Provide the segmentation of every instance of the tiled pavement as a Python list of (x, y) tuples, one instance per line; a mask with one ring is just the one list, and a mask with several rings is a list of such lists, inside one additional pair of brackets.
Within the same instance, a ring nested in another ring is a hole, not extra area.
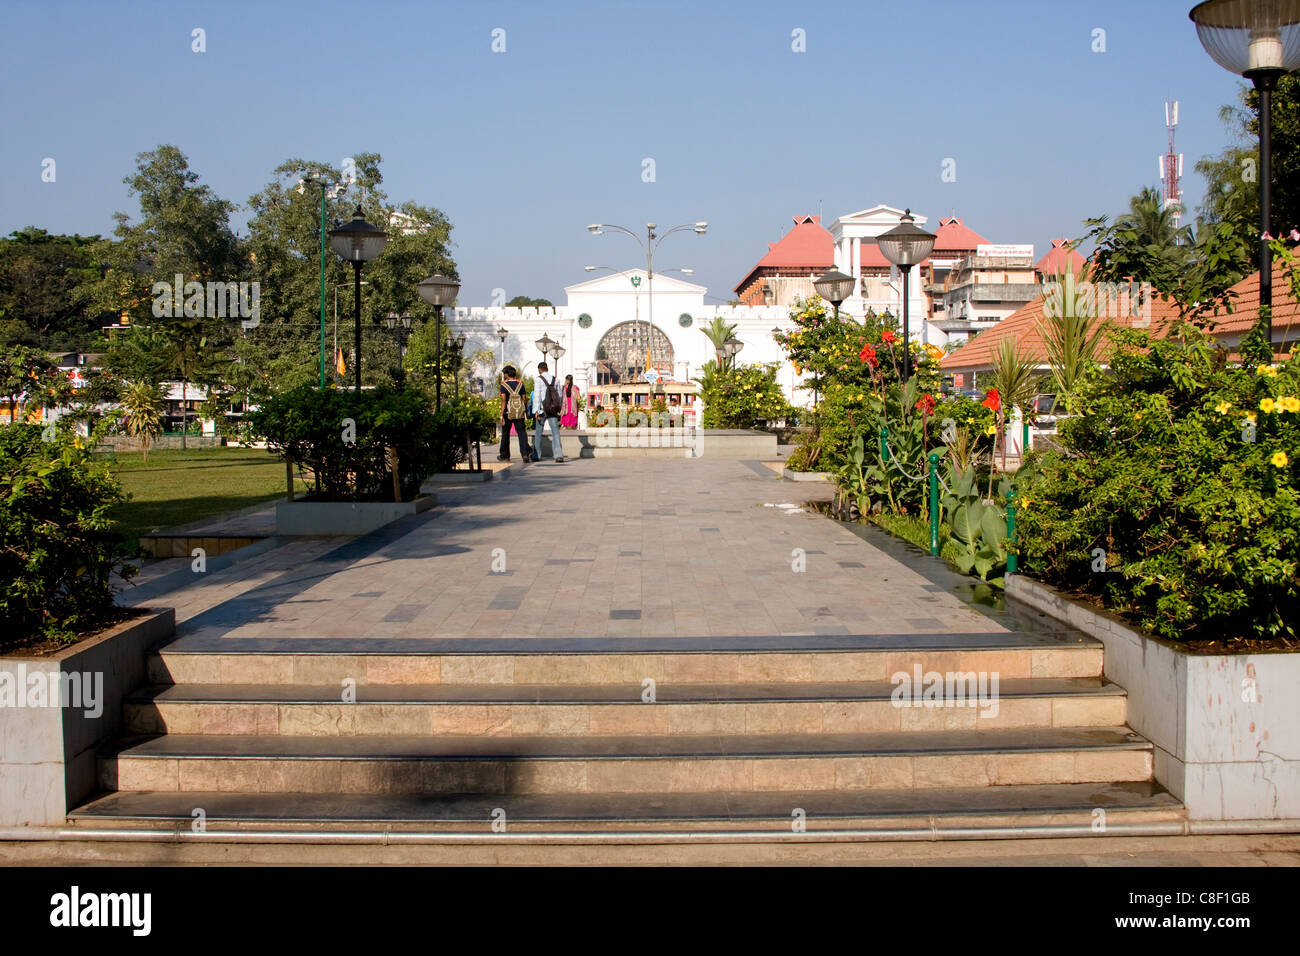
[(948, 637), (965, 635), (984, 642), (1022, 630), (1013, 615), (971, 602), (968, 582), (874, 529), (852, 529), (801, 507), (811, 498), (829, 498), (829, 486), (782, 481), (756, 462), (595, 459), (512, 467), (510, 480), (438, 488), (439, 506), (360, 538), (270, 539), (234, 555), (208, 561), (208, 571), (196, 574), (185, 560), (174, 560), (122, 595), (123, 604), (175, 606), (181, 641), (268, 641), (312, 639), (676, 638), (761, 637), (832, 642), (839, 636)]

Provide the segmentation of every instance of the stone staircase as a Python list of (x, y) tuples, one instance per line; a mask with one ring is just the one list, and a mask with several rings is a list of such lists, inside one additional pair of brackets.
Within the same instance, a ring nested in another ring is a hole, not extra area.
[[(936, 828), (1094, 825), (1102, 809), (1107, 823), (1181, 820), (1183, 808), (1152, 780), (1152, 746), (1125, 727), (1126, 695), (1102, 676), (1102, 647), (1079, 636), (1012, 634), (929, 639), (838, 636), (800, 638), (374, 641), (210, 641), (200, 649), (181, 640), (151, 655), (150, 684), (125, 704), (129, 737), (100, 755), (101, 795), (68, 815), (71, 827), (188, 829), (200, 809), (209, 829), (408, 830), (500, 840), (502, 834), (714, 834), (720, 840), (784, 834), (791, 840), (826, 832), (932, 831)], [(997, 699), (928, 706), (919, 698), (899, 707), (891, 676), (929, 674), (997, 674)]]

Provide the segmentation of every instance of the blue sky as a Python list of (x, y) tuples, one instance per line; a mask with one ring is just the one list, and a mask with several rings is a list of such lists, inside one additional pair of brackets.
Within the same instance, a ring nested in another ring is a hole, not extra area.
[[(1140, 186), (1157, 184), (1165, 98), (1181, 100), (1179, 148), (1186, 156), (1185, 199), (1194, 210), (1204, 187), (1191, 165), (1229, 141), (1217, 114), (1242, 83), (1204, 55), (1187, 15), (1192, 0), (1062, 4), (1039, 0), (908, 0), (691, 2), (530, 0), (526, 2), (252, 2), (55, 2), (7, 5), (0, 40), (0, 233), (34, 224), (55, 232), (108, 233), (116, 210), (137, 211), (122, 182), (139, 151), (175, 143), (218, 195), (242, 204), (267, 183), (275, 166), (291, 156), (333, 161), (363, 150), (381, 153), (388, 197), (440, 207), (450, 216), (465, 305), (487, 304), (493, 288), (563, 302), (563, 286), (583, 280), (585, 263), (628, 268), (642, 263), (630, 238), (587, 234), (588, 222), (667, 225), (708, 219), (709, 235), (677, 234), (663, 243), (657, 267), (689, 267), (721, 302), (799, 213), (838, 215), (886, 202), (937, 219), (953, 213), (994, 242), (1033, 242), (1040, 256), (1054, 236), (1080, 236), (1084, 217), (1120, 212)], [(40, 181), (44, 157), (57, 160), (57, 182)], [(206, 30), (206, 53), (191, 52), (193, 28)], [(505, 29), (506, 52), (492, 53), (492, 30)], [(642, 182), (642, 160), (655, 159), (656, 182)], [(791, 51), (794, 29), (806, 31), (806, 53)], [(942, 163), (956, 160), (956, 182), (941, 182)], [(1105, 30), (1106, 53), (1091, 52), (1096, 28)]]

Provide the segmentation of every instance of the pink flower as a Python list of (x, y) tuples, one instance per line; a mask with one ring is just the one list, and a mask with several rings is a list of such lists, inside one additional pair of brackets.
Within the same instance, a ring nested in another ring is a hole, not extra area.
[(1289, 238), (1293, 241), (1300, 242), (1300, 229), (1293, 228), (1290, 234)]
[(1266, 231), (1262, 233), (1262, 239), (1269, 241), (1273, 241), (1274, 237), (1268, 232)]

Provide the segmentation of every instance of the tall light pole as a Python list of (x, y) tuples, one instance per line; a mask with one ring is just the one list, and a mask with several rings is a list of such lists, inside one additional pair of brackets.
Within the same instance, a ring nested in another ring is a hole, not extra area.
[(435, 409), (441, 409), (441, 365), (442, 343), (442, 308), (453, 303), (459, 291), (459, 281), (437, 274), (421, 281), (417, 287), (418, 295), (435, 308), (436, 362), (436, 378)]
[(900, 224), (877, 237), (877, 241), (882, 253), (888, 261), (899, 267), (903, 277), (903, 382), (910, 380), (911, 368), (909, 334), (909, 277), (911, 268), (925, 260), (932, 250), (936, 236), (917, 227), (909, 207), (901, 219)]
[(351, 221), (345, 225), (330, 231), (329, 235), (332, 249), (341, 258), (351, 263), (354, 269), (355, 321), (355, 391), (360, 394), (362, 383), (361, 288), (361, 273), (364, 263), (378, 257), (384, 250), (388, 235), (382, 230), (366, 222), (359, 204)]
[(653, 338), (653, 295), (654, 255), (662, 241), (675, 232), (690, 230), (701, 236), (706, 233), (708, 223), (703, 221), (675, 226), (660, 234), (656, 223), (646, 223), (646, 238), (643, 242), (640, 236), (625, 227), (610, 224), (596, 223), (588, 226), (588, 231), (595, 235), (601, 235), (608, 231), (619, 232), (632, 238), (641, 246), (646, 258), (648, 294), (648, 312), (649, 338)]
[(325, 290), (325, 252), (326, 238), (325, 219), (326, 209), (325, 204), (327, 196), (334, 199), (346, 190), (348, 184), (332, 182), (316, 174), (310, 174), (299, 180), (297, 189), (300, 195), (305, 194), (307, 183), (319, 186), (320, 192), (319, 234), (320, 242), (320, 375), (319, 384), (322, 390), (325, 386), (325, 321), (326, 317)]
[(500, 353), (501, 357), (500, 364), (503, 369), (504, 365), (504, 345), (509, 333), (504, 327), (499, 327), (496, 334), (500, 341)]
[[(338, 349), (338, 308), (337, 293), (339, 288), (343, 283), (336, 283), (332, 285), (333, 295), (333, 312), (334, 322), (333, 337), (334, 353), (337, 357)], [(363, 280), (360, 285), (365, 286), (371, 284), (367, 281)]]
[[(1271, 234), (1272, 144), (1271, 95), (1281, 77), (1293, 70), (1300, 69), (1300, 0), (1207, 0), (1193, 7), (1188, 16), (1196, 25), (1198, 38), (1209, 55), (1221, 66), (1252, 81), (1259, 97), (1259, 175), (1261, 230), (1259, 258), (1260, 270), (1260, 306), (1272, 308), (1272, 257), (1267, 234)], [(1261, 329), (1273, 352), (1271, 317), (1260, 316), (1258, 322), (1267, 326)]]

